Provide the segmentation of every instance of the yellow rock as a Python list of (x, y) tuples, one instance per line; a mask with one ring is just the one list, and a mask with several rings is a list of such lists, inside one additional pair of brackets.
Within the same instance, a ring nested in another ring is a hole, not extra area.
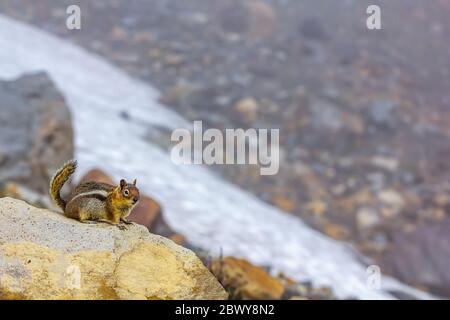
[(104, 224), (84, 224), (50, 211), (33, 207), (22, 201), (6, 198), (0, 198), (0, 299), (226, 299), (227, 295), (221, 285), (202, 263), (193, 252), (177, 245), (171, 240), (149, 233), (145, 227), (134, 224), (127, 226), (126, 230)]

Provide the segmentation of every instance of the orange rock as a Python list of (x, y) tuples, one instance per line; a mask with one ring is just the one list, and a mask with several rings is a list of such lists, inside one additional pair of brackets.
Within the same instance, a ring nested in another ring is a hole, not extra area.
[(288, 299), (290, 300), (310, 300), (306, 297), (298, 296), (293, 296)]
[(296, 285), (297, 282), (294, 280), (290, 278), (284, 274), (283, 273), (279, 273), (277, 276), (277, 279), (285, 286), (289, 286)]
[(93, 169), (88, 172), (81, 178), (80, 183), (84, 183), (86, 182), (93, 181), (115, 185), (115, 184), (112, 178), (100, 169)]
[(185, 244), (186, 240), (186, 239), (183, 235), (175, 233), (168, 238), (170, 239), (176, 243), (176, 244), (181, 245)]
[(433, 197), (433, 202), (440, 207), (442, 207), (446, 206), (449, 202), (449, 197), (444, 193), (439, 193)]
[(141, 197), (138, 203), (129, 216), (129, 220), (147, 226), (151, 231), (159, 215), (161, 215), (161, 208), (159, 204), (154, 200), (150, 197), (141, 195)]
[(18, 195), (19, 193), (18, 186), (16, 183), (12, 182), (7, 182), (2, 188), (0, 191), (0, 196), (3, 197), (12, 197), (14, 198), (21, 199)]
[(355, 211), (358, 206), (375, 206), (376, 204), (373, 194), (366, 188), (364, 188), (358, 191), (357, 191), (349, 196), (344, 198), (337, 201), (337, 205), (338, 209), (344, 212), (351, 212)]
[(287, 212), (291, 212), (294, 210), (295, 206), (294, 202), (288, 198), (284, 196), (276, 195), (275, 197), (274, 195), (273, 201), (274, 205), (282, 210), (286, 211)]
[(308, 202), (305, 209), (309, 212), (313, 213), (316, 216), (322, 216), (326, 213), (327, 209), (327, 205), (325, 202), (318, 200), (315, 200)]
[(330, 237), (337, 240), (343, 240), (347, 238), (349, 234), (349, 231), (338, 225), (332, 224), (330, 223), (325, 226), (324, 229), (325, 234), (326, 234)]
[(214, 260), (211, 266), (212, 271), (228, 291), (232, 292), (232, 296), (247, 299), (254, 299), (258, 300), (269, 299), (279, 299), (282, 297), (284, 290), (283, 284), (278, 280), (270, 275), (263, 269), (254, 265), (243, 259), (239, 259), (232, 257), (225, 257), (227, 258)]

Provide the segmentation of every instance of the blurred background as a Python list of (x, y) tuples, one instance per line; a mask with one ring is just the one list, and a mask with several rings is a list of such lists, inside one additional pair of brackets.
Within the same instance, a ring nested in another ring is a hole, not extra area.
[[(358, 280), (363, 287), (365, 266), (376, 263), (384, 274), (425, 292), (442, 297), (450, 297), (450, 274), (446, 271), (450, 261), (450, 125), (450, 41), (450, 2), (435, 0), (432, 6), (421, 0), (374, 1), (292, 0), (98, 0), (94, 1), (2, 0), (0, 4), (2, 19), (27, 23), (44, 32), (81, 47), (118, 68), (136, 83), (110, 78), (83, 92), (76, 91), (71, 83), (83, 82), (90, 75), (97, 77), (108, 74), (91, 60), (67, 60), (75, 73), (59, 81), (52, 54), (65, 55), (63, 47), (50, 47), (47, 56), (36, 49), (46, 44), (38, 40), (35, 46), (22, 48), (43, 65), (48, 57), (48, 70), (28, 70), (43, 72), (12, 81), (5, 76), (29, 68), (19, 63), (26, 53), (5, 51), (1, 54), (4, 79), (0, 87), (0, 165), (0, 181), (5, 185), (3, 193), (19, 195), (22, 187), (44, 195), (49, 173), (68, 158), (75, 156), (80, 159), (81, 172), (93, 179), (116, 179), (124, 175), (138, 176), (148, 196), (139, 212), (133, 213), (134, 220), (147, 225), (152, 231), (171, 237), (178, 242), (216, 256), (220, 247), (224, 251), (230, 274), (228, 280), (241, 277), (232, 291), (240, 298), (341, 298), (364, 297), (354, 286), (342, 291), (342, 284), (358, 265)], [(258, 166), (236, 165), (177, 169), (159, 166), (170, 147), (170, 128), (202, 119), (204, 126), (215, 128), (280, 128), (281, 171), (275, 176), (260, 176)], [(66, 7), (75, 3), (81, 7), (81, 30), (69, 30), (66, 26)], [(95, 92), (104, 92), (102, 99), (122, 94), (128, 99), (121, 106), (103, 106), (95, 114)], [(139, 96), (134, 99), (124, 87), (144, 85), (157, 89), (141, 99), (154, 100), (155, 107), (140, 104)], [(368, 30), (366, 8), (372, 4), (380, 5), (382, 30)], [(20, 45), (23, 39), (15, 37), (4, 21), (0, 43)], [(95, 125), (112, 128), (119, 123), (118, 137), (109, 134), (96, 140), (101, 131), (87, 131)], [(316, 279), (313, 269), (321, 269), (322, 262), (333, 265)], [(242, 285), (242, 281), (259, 283), (257, 293)], [(146, 141), (150, 146), (133, 145), (134, 134)], [(392, 289), (387, 295), (403, 298), (411, 296)], [(252, 268), (261, 268), (266, 278), (260, 280)], [(312, 239), (323, 239), (324, 245), (316, 248)], [(350, 256), (336, 252), (344, 248), (352, 252)], [(220, 181), (212, 190), (206, 181)], [(151, 153), (150, 144), (160, 150)]]

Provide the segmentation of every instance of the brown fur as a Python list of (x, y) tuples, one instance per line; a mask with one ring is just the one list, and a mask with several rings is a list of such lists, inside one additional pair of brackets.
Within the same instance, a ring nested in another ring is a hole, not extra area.
[(66, 205), (66, 201), (63, 200), (60, 195), (60, 192), (63, 186), (75, 171), (78, 163), (74, 160), (66, 162), (59, 170), (58, 169), (51, 180), (49, 191), (51, 197), (55, 204), (58, 205), (64, 212)]
[[(66, 216), (83, 222), (88, 221), (102, 221), (117, 225), (122, 221), (128, 224), (127, 218), (139, 199), (139, 191), (136, 185), (136, 180), (131, 184), (122, 179), (117, 187), (105, 183), (91, 182), (82, 183), (75, 188), (70, 195), (67, 202), (61, 199), (64, 203), (64, 206), (60, 206), (63, 210)], [(66, 165), (57, 172), (54, 179), (59, 179), (56, 181), (51, 181), (51, 193), (57, 195), (62, 187), (61, 181), (67, 181), (74, 170), (67, 170)], [(51, 196), (58, 205), (57, 198)]]

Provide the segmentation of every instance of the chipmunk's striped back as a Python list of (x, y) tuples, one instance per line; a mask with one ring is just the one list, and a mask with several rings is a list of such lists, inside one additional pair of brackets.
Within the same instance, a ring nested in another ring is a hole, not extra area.
[(89, 181), (91, 182), (86, 182), (79, 185), (73, 190), (68, 199), (66, 207), (71, 202), (78, 202), (84, 199), (95, 199), (104, 202), (106, 202), (108, 195), (113, 191), (115, 187), (111, 185), (104, 183)]

